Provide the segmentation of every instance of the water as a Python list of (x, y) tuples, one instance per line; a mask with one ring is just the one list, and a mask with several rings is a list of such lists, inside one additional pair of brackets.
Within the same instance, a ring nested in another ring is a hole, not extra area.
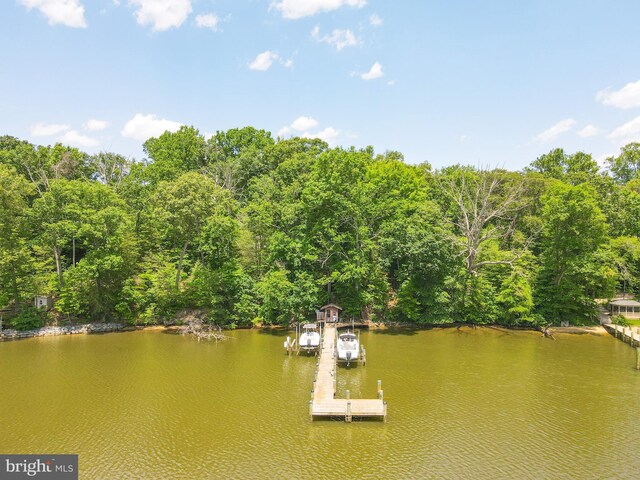
[(634, 349), (609, 336), (561, 335), (554, 341), (528, 332), (504, 332), (488, 329), (443, 330), (361, 334), (368, 351), (367, 366), (338, 369), (338, 394), (349, 388), (353, 397), (375, 397), (377, 379), (381, 379), (389, 409), (388, 422), (308, 421), (308, 403), (315, 365), (314, 358), (287, 357), (282, 346), (286, 332), (233, 331), (231, 340), (215, 344), (153, 331), (41, 338), (0, 343), (0, 453), (79, 453), (81, 478), (97, 479), (222, 478), (550, 478), (638, 478), (640, 470), (640, 372), (635, 371)]

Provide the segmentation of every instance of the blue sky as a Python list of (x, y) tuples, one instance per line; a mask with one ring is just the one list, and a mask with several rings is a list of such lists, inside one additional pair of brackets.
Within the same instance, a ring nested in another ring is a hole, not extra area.
[(141, 160), (143, 140), (183, 124), (193, 125), (205, 134), (250, 125), (286, 137), (294, 135), (320, 136), (335, 146), (374, 146), (377, 152), (399, 150), (410, 164), (428, 161), (436, 167), (459, 163), (520, 169), (553, 147), (589, 152), (600, 161), (630, 141), (640, 141), (640, 2), (617, 0), (494, 1), (340, 0), (9, 0), (0, 2), (0, 132), (45, 145), (61, 141), (92, 153), (112, 150)]

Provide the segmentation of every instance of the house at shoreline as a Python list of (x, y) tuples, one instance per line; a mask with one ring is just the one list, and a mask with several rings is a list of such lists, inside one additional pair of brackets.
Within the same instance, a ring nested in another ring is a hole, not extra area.
[(616, 300), (609, 301), (609, 312), (612, 317), (614, 316), (621, 315), (629, 319), (640, 319), (640, 302), (634, 300), (624, 299), (620, 299)]

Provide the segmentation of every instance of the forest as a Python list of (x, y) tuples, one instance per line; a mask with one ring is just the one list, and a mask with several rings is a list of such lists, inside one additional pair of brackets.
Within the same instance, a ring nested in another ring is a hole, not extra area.
[[(24, 329), (53, 324), (114, 320), (134, 325), (172, 323), (187, 309), (202, 312), (208, 322), (231, 327), (282, 324), (313, 318), (318, 307), (332, 301), (344, 307), (344, 317), (374, 321), (428, 324), (467, 323), (533, 327), (568, 322), (574, 325), (597, 323), (599, 302), (620, 293), (637, 295), (640, 285), (640, 142), (626, 145), (601, 168), (590, 154), (556, 149), (535, 159), (521, 172), (457, 165), (434, 170), (430, 164), (408, 165), (396, 150), (378, 154), (371, 148), (331, 148), (320, 139), (273, 138), (269, 132), (250, 127), (225, 131), (206, 138), (195, 127), (184, 127), (144, 142), (145, 159), (139, 162), (109, 151), (93, 155), (62, 145), (40, 146), (9, 136), (0, 137), (0, 302), (6, 326)], [(48, 312), (33, 308), (35, 295), (51, 296), (55, 305)]]

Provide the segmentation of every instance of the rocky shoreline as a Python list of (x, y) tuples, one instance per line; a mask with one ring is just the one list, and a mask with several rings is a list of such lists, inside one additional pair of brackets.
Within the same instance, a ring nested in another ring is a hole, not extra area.
[(48, 326), (32, 330), (21, 331), (12, 329), (8, 329), (0, 330), (0, 339), (17, 339), (35, 337), (52, 336), (76, 334), (85, 334), (120, 331), (124, 329), (126, 325), (115, 323), (92, 323), (88, 324), (67, 326)]
[[(20, 339), (24, 338), (78, 334), (86, 334), (138, 330), (172, 330), (179, 331), (188, 327), (182, 326), (150, 325), (144, 326), (133, 326), (116, 323), (90, 323), (81, 325), (63, 326), (48, 326), (32, 330), (22, 331), (11, 329), (0, 330), (0, 340)], [(531, 328), (517, 328), (491, 325), (477, 326), (462, 324), (439, 324), (429, 325), (407, 324), (370, 324), (365, 327), (374, 330), (385, 330), (399, 328), (429, 329), (434, 328), (490, 328), (506, 331), (537, 331)], [(549, 332), (553, 334), (585, 334), (600, 335), (608, 333), (602, 326), (574, 326), (570, 327), (550, 327)], [(289, 330), (287, 326), (263, 326), (257, 328), (268, 329), (276, 329)]]

